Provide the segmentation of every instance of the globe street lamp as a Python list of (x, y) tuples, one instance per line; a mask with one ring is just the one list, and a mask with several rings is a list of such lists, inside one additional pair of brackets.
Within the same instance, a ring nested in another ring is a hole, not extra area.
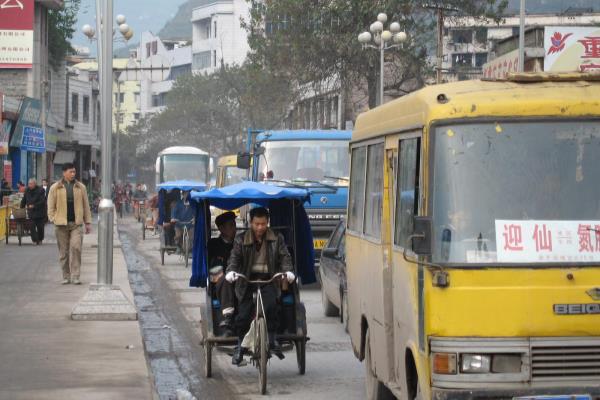
[(386, 50), (390, 50), (399, 47), (407, 38), (407, 34), (401, 30), (401, 25), (397, 22), (392, 22), (387, 31), (384, 25), (388, 19), (386, 13), (381, 13), (377, 15), (377, 20), (371, 24), (368, 31), (363, 32), (358, 35), (358, 40), (362, 45), (364, 50), (369, 47), (380, 51), (380, 73), (379, 92), (378, 105), (383, 104), (384, 94), (384, 55)]

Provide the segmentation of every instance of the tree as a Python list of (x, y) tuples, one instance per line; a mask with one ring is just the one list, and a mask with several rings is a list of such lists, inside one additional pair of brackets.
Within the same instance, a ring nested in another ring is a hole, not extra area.
[(49, 10), (47, 19), (48, 27), (48, 40), (49, 62), (52, 67), (57, 70), (67, 55), (73, 52), (70, 40), (72, 39), (76, 28), (77, 18), (81, 0), (66, 0), (63, 8), (58, 10)]
[(199, 147), (213, 155), (225, 155), (235, 153), (243, 148), (246, 128), (258, 128), (271, 129), (281, 123), (288, 111), (288, 107), (292, 100), (290, 84), (287, 79), (265, 72), (250, 65), (242, 66), (223, 66), (212, 75), (185, 75), (178, 78), (168, 95), (166, 109), (150, 119), (143, 119), (136, 125), (128, 129), (128, 135), (133, 138), (132, 146), (136, 155), (136, 164), (145, 166), (153, 165), (157, 152), (167, 147), (178, 145), (185, 145)]
[[(251, 62), (303, 84), (308, 83), (319, 84), (334, 77), (340, 81), (343, 89), (364, 85), (370, 108), (376, 105), (379, 57), (378, 52), (363, 50), (357, 40), (358, 34), (368, 29), (379, 13), (385, 12), (391, 21), (398, 21), (407, 33), (409, 39), (399, 50), (386, 52), (386, 89), (402, 90), (408, 82), (413, 89), (422, 86), (432, 69), (428, 62), (428, 56), (435, 41), (435, 18), (429, 10), (423, 8), (424, 0), (265, 0), (260, 2), (247, 0), (252, 3), (250, 19), (243, 23), (249, 32), (250, 56)], [(445, 6), (452, 7), (467, 15), (496, 18), (506, 5), (507, 0), (449, 0), (443, 2)]]

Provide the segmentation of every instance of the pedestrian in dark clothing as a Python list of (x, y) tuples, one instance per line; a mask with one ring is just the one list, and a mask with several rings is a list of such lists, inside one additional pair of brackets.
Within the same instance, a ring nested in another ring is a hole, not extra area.
[(4, 204), (3, 203), (3, 198), (6, 197), (10, 196), (12, 191), (10, 186), (8, 182), (6, 180), (2, 179), (2, 182), (0, 188), (0, 205)]
[(31, 230), (31, 239), (36, 245), (40, 245), (44, 239), (44, 228), (47, 216), (46, 201), (46, 197), (44, 191), (37, 183), (35, 179), (30, 179), (28, 182), (28, 186), (25, 191), (24, 196), (21, 202), (21, 208), (26, 208), (28, 216), (32, 221)]

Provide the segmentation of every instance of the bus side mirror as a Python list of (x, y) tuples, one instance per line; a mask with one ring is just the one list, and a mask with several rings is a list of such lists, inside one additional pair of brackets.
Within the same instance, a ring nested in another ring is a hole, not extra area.
[(424, 216), (416, 216), (414, 219), (414, 227), (413, 234), (409, 238), (411, 241), (411, 248), (414, 253), (420, 256), (430, 256), (432, 253), (432, 218)]
[(238, 152), (237, 156), (237, 160), (236, 165), (237, 163), (237, 168), (244, 169), (249, 169), (251, 165), (251, 156), (249, 153), (245, 152)]

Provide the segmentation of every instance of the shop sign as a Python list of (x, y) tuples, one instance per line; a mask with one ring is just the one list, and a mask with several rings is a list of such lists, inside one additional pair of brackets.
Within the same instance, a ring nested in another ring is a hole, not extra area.
[(13, 69), (18, 68), (32, 68), (33, 61), (34, 37), (33, 33), (34, 29), (34, 0), (0, 0), (0, 68), (9, 68)]

